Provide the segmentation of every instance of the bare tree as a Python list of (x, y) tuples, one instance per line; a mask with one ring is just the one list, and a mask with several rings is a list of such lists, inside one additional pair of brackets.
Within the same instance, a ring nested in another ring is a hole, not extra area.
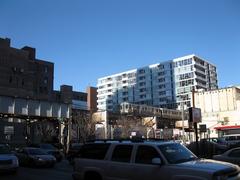
[(135, 132), (137, 136), (145, 136), (146, 134), (146, 128), (143, 123), (143, 118), (140, 116), (135, 116), (119, 115), (119, 118), (117, 119), (115, 124), (113, 125), (114, 129), (121, 129), (121, 133), (120, 137), (123, 138), (128, 138), (130, 137), (132, 132)]
[(95, 134), (95, 123), (92, 118), (92, 112), (85, 110), (73, 110), (73, 112), (72, 123), (76, 125), (79, 130), (79, 137), (78, 137), (80, 142), (85, 142), (94, 138)]

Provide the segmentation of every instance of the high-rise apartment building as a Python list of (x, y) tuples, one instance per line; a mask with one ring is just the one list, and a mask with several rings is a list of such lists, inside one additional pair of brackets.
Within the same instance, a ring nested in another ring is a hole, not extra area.
[(118, 105), (123, 102), (127, 102), (137, 104), (144, 104), (158, 107), (175, 108), (182, 102), (190, 107), (192, 99), (191, 92), (193, 88), (198, 89), (210, 90), (219, 88), (218, 87), (216, 67), (208, 62), (194, 55), (186, 56), (167, 61), (128, 71), (104, 77), (98, 79), (98, 85), (97, 83), (98, 90), (97, 101), (99, 110), (106, 110), (113, 111), (118, 108)]

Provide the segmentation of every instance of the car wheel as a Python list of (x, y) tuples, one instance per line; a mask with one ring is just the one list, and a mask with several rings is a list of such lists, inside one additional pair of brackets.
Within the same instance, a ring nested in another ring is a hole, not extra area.
[(50, 168), (54, 168), (55, 164), (56, 163), (52, 163), (50, 166)]
[(15, 176), (18, 172), (18, 168), (17, 168), (13, 170), (12, 172)]

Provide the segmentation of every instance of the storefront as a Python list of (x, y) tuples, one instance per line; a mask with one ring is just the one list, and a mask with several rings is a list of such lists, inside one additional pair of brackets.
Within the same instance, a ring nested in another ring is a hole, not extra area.
[(216, 131), (217, 129), (218, 135), (218, 137), (222, 137), (223, 135), (236, 134), (240, 134), (240, 125), (235, 125), (231, 126), (219, 126), (214, 128)]

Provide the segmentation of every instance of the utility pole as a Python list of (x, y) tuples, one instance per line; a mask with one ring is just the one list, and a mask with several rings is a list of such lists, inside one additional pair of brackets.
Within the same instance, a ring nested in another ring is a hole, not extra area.
[[(198, 157), (199, 154), (199, 148), (198, 135), (198, 131), (197, 122), (193, 122), (194, 126), (195, 135), (196, 143), (196, 153)], [(192, 107), (195, 108), (195, 88), (193, 85), (192, 92)]]
[(182, 108), (181, 106), (182, 110), (182, 139), (185, 144), (185, 136), (184, 123), (184, 119), (185, 121), (184, 116), (184, 102), (182, 102), (181, 104)]

